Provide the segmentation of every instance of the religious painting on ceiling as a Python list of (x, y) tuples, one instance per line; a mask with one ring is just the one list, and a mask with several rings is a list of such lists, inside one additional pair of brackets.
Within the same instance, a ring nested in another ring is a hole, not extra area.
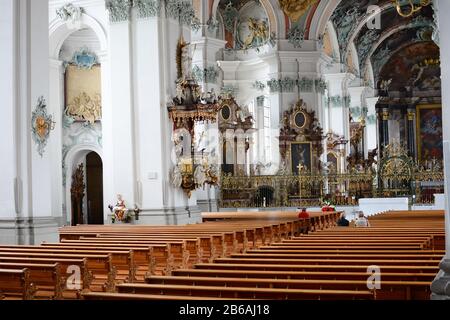
[(288, 16), (291, 21), (295, 22), (299, 20), (309, 9), (312, 5), (316, 4), (319, 0), (279, 0), (280, 7), (281, 7), (284, 13)]
[(440, 78), (441, 73), (440, 68), (440, 54), (439, 47), (433, 42), (430, 41), (426, 42), (418, 42), (408, 46), (395, 53), (382, 70), (380, 74), (380, 80), (388, 80), (392, 79), (389, 90), (403, 90), (406, 88), (414, 88), (422, 91), (435, 90), (439, 90), (441, 85)]
[(99, 65), (95, 65), (90, 68), (81, 68), (76, 65), (71, 64), (67, 66), (65, 77), (65, 96), (66, 114), (72, 117), (77, 121), (83, 121), (92, 124), (96, 121), (101, 120), (102, 115), (101, 100), (101, 68)]
[(258, 1), (248, 0), (222, 0), (219, 4), (219, 13), (222, 17), (225, 33), (226, 45), (228, 49), (243, 50), (254, 49), (259, 51), (261, 47), (267, 44), (273, 45), (273, 38), (271, 34), (269, 18), (268, 13), (266, 12), (262, 3)]
[(291, 144), (291, 157), (292, 171), (295, 175), (299, 175), (299, 172), (311, 172), (312, 166), (312, 153), (311, 142), (295, 142)]
[(443, 144), (442, 121), (442, 109), (440, 105), (419, 105), (417, 108), (417, 129), (418, 155), (419, 161), (428, 161), (434, 159), (440, 160), (443, 159)]
[(238, 30), (236, 39), (242, 49), (246, 50), (250, 48), (256, 48), (261, 46), (267, 43), (270, 37), (268, 24), (267, 19), (257, 19), (250, 17), (246, 21), (240, 22), (238, 26)]

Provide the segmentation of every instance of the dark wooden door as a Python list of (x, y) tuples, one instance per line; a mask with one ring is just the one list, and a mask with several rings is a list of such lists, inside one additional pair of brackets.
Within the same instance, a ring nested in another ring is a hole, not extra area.
[(86, 180), (88, 224), (104, 224), (103, 211), (103, 170), (102, 161), (99, 155), (94, 152), (90, 152), (86, 157)]

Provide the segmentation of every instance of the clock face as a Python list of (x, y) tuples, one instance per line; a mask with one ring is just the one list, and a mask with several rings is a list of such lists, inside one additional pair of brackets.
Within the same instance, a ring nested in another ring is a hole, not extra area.
[(230, 114), (231, 114), (229, 106), (225, 105), (225, 107), (224, 105), (221, 111), (221, 115), (224, 120), (228, 120), (230, 118)]
[(305, 124), (306, 120), (305, 116), (303, 112), (297, 112), (299, 113), (295, 114), (294, 122), (297, 127), (299, 128), (303, 128)]

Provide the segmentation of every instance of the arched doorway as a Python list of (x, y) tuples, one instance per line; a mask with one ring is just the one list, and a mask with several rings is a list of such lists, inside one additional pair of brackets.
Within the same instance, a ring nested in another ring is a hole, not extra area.
[(102, 160), (99, 155), (95, 152), (91, 152), (86, 155), (86, 187), (87, 209), (87, 224), (103, 224), (104, 222), (103, 211), (104, 213), (103, 202), (103, 167)]

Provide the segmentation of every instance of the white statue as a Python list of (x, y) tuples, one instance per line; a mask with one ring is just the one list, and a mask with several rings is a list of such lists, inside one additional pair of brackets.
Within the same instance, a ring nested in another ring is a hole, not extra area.
[(171, 179), (172, 181), (173, 186), (177, 187), (177, 188), (181, 187), (182, 182), (182, 178), (181, 171), (178, 165), (174, 168)]
[(217, 98), (216, 94), (213, 87), (212, 89), (211, 87), (211, 91), (209, 93), (209, 101), (207, 102), (211, 103), (215, 103), (217, 102)]
[(206, 173), (206, 169), (204, 164), (202, 165), (198, 165), (195, 170), (194, 173), (194, 181), (198, 187), (203, 187), (203, 186), (207, 180)]
[(246, 117), (245, 114), (244, 110), (240, 107), (238, 107), (236, 111), (236, 115), (237, 119), (241, 121), (241, 122), (245, 122)]
[(207, 138), (206, 135), (206, 131), (202, 131), (200, 134), (196, 134), (196, 139), (195, 144), (197, 152), (198, 151), (204, 151), (206, 148), (208, 144)]
[(182, 157), (184, 152), (183, 141), (183, 136), (180, 134), (176, 134), (173, 139), (174, 143), (175, 153), (176, 157), (178, 158)]
[(183, 83), (184, 82), (180, 81), (177, 83), (176, 90), (176, 97), (178, 101), (179, 104), (183, 103), (185, 97), (184, 94), (184, 90)]
[(185, 44), (182, 48), (181, 58), (182, 58), (181, 66), (182, 68), (182, 77), (185, 79), (190, 79), (192, 75), (192, 60), (191, 47), (189, 44)]
[(279, 164), (279, 169), (277, 173), (277, 175), (286, 175), (288, 173), (286, 161), (283, 159), (282, 158), (280, 165)]

